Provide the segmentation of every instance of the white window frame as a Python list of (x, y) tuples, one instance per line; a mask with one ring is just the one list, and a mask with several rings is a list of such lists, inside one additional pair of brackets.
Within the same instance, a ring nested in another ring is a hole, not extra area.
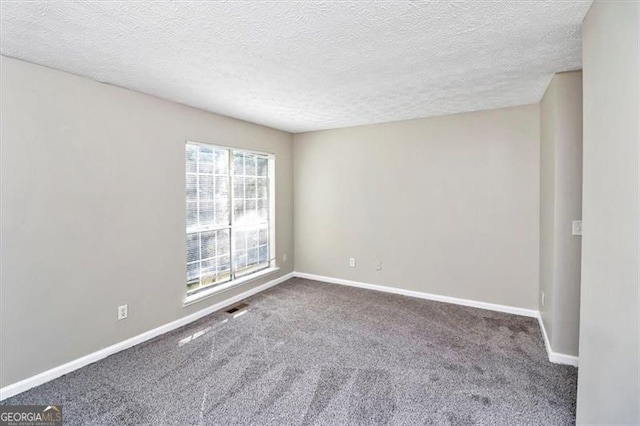
[[(225, 225), (214, 226), (206, 230), (215, 231), (229, 229), (230, 239), (230, 280), (219, 284), (214, 283), (207, 286), (192, 290), (187, 290), (184, 306), (188, 305), (243, 284), (277, 272), (279, 268), (276, 261), (275, 202), (275, 154), (208, 143), (187, 140), (185, 144), (206, 146), (210, 148), (229, 151), (229, 224)], [(268, 265), (259, 269), (236, 277), (233, 258), (235, 251), (235, 247), (233, 235), (234, 223), (234, 199), (235, 195), (234, 186), (233, 162), (235, 152), (247, 153), (268, 159), (267, 176), (268, 181), (267, 196), (269, 207), (266, 221), (268, 232)], [(186, 164), (185, 162), (184, 185), (186, 189)], [(185, 219), (185, 237), (189, 233), (186, 227), (186, 216)], [(187, 262), (185, 262), (185, 284), (186, 282), (186, 268)], [(186, 239), (184, 253), (187, 254)]]

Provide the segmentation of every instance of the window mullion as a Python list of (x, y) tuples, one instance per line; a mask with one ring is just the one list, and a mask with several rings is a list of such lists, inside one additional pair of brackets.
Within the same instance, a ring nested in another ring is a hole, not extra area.
[(230, 194), (229, 198), (230, 202), (229, 211), (229, 218), (230, 230), (229, 234), (230, 242), (230, 280), (235, 279), (235, 265), (234, 261), (235, 245), (233, 236), (234, 228), (234, 208), (235, 204), (234, 193), (233, 168), (233, 161), (234, 151), (229, 149), (228, 164), (228, 169), (229, 191)]
[[(246, 165), (247, 161), (247, 157), (246, 154), (243, 154), (243, 168), (242, 186), (243, 190), (242, 194), (243, 200), (243, 213), (245, 217), (248, 213), (247, 208), (247, 196), (246, 192), (247, 174), (247, 169)], [(248, 255), (249, 251), (247, 242), (248, 238), (247, 226), (245, 226), (243, 234), (244, 244), (243, 243), (244, 248), (242, 254), (245, 261), (244, 266), (245, 272), (248, 267), (249, 262)]]
[(198, 247), (199, 253), (198, 257), (199, 259), (198, 264), (199, 272), (198, 270), (199, 281), (199, 285), (201, 286), (203, 282), (202, 277), (202, 234), (200, 231), (198, 234)]
[(271, 265), (271, 226), (270, 222), (271, 220), (271, 203), (270, 184), (271, 186), (270, 175), (271, 169), (269, 160), (267, 160), (266, 185), (266, 199), (267, 213), (266, 217), (267, 227), (267, 261), (268, 265)]
[[(199, 229), (200, 225), (200, 173), (199, 175), (200, 163), (199, 158), (200, 154), (200, 150), (196, 149), (196, 209), (196, 224)], [(202, 284), (202, 249), (201, 232), (198, 232), (198, 278), (199, 286), (203, 285)]]

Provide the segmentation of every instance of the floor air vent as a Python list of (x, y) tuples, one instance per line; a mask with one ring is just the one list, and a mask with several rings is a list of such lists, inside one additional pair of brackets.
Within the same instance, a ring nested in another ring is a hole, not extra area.
[(240, 304), (235, 306), (230, 309), (225, 311), (227, 313), (231, 314), (243, 309), (249, 306), (247, 303), (242, 303)]

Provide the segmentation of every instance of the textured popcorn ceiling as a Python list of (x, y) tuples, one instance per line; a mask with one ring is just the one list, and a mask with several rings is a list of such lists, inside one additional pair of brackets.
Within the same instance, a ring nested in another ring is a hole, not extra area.
[(554, 72), (581, 68), (581, 22), (592, 1), (461, 1), (443, 2), (399, 1), (351, 1), (142, 2), (1, 1), (1, 54), (19, 58), (219, 113), (293, 132), (359, 125), (533, 103), (538, 102)]

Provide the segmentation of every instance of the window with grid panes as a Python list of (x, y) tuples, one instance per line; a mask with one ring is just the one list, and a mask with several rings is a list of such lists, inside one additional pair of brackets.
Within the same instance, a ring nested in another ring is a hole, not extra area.
[(270, 217), (272, 209), (270, 193), (270, 175), (274, 160), (272, 155), (232, 149), (197, 143), (186, 142), (186, 189), (187, 295), (192, 295), (202, 290), (240, 278), (270, 267), (273, 259), (270, 252)]

